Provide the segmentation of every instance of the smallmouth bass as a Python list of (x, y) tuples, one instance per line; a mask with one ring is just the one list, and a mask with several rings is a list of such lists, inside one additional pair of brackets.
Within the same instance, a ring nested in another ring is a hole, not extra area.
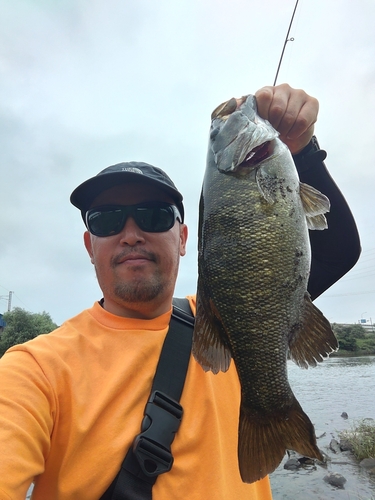
[(294, 396), (287, 377), (287, 356), (303, 367), (314, 366), (339, 346), (328, 321), (312, 303), (307, 290), (311, 259), (308, 229), (322, 230), (328, 227), (324, 214), (330, 210), (329, 199), (312, 187), (300, 182), (292, 157), (286, 145), (279, 140), (277, 131), (257, 114), (256, 99), (251, 95), (237, 99), (232, 99), (213, 110), (206, 170), (201, 194), (199, 219), (197, 313), (193, 339), (193, 354), (204, 370), (216, 373), (227, 370), (233, 357), (240, 380), (241, 396), (238, 447), (239, 470), (243, 481), (251, 483), (264, 477), (277, 467), (288, 449), (322, 461), (323, 457), (317, 446), (313, 425)]

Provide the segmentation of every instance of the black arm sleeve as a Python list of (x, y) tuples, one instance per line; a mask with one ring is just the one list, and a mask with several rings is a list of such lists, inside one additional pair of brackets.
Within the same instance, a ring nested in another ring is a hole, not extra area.
[(330, 175), (323, 161), (326, 157), (326, 152), (320, 149), (317, 141), (314, 136), (312, 141), (298, 154), (293, 157), (298, 171), (301, 182), (308, 184), (319, 190), (329, 198), (331, 205), (330, 211), (326, 216), (328, 224), (328, 230), (313, 230), (309, 231), (312, 254), (312, 259), (308, 290), (313, 300), (326, 290), (352, 268), (357, 261), (361, 252), (359, 236), (354, 219), (345, 199)]

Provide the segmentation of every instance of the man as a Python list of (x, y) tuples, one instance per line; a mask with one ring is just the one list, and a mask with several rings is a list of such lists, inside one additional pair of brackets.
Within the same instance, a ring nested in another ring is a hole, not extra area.
[[(0, 461), (0, 499), (23, 500), (31, 481), (35, 482), (33, 497), (37, 500), (95, 500), (101, 497), (116, 475), (122, 461), (134, 438), (139, 432), (155, 369), (170, 320), (172, 299), (180, 257), (186, 253), (187, 232), (181, 195), (166, 173), (147, 164), (132, 162), (112, 166), (80, 185), (72, 193), (71, 202), (80, 209), (88, 230), (84, 233), (84, 243), (95, 269), (104, 298), (51, 333), (10, 349), (0, 361), (0, 439), (2, 454)], [(236, 499), (267, 500), (272, 498), (268, 478), (249, 485), (240, 480), (237, 459), (237, 435), (240, 392), (237, 374), (233, 362), (227, 373), (207, 373), (191, 358), (181, 401), (184, 411), (183, 420), (172, 446), (174, 461), (172, 469), (159, 477), (153, 488), (153, 499)], [(313, 261), (309, 290), (314, 298), (344, 274), (357, 260), (359, 253), (359, 238), (349, 209), (322, 162), (325, 156), (312, 138), (319, 103), (304, 92), (281, 85), (262, 89), (256, 93), (260, 114), (274, 125), (294, 155), (302, 180), (320, 189), (331, 199), (332, 207), (328, 218), (329, 230), (311, 234)], [(195, 299), (190, 296), (190, 305), (194, 311)]]

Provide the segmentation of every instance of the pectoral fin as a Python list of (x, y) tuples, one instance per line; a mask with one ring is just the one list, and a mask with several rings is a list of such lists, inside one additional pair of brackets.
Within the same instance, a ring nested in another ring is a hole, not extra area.
[(316, 306), (312, 302), (307, 292), (304, 298), (304, 310), (301, 321), (298, 325), (294, 325), (293, 331), (289, 340), (289, 355), (300, 367), (307, 368), (310, 366), (315, 366), (331, 353), (338, 349), (338, 342), (332, 330), (330, 323)]
[(324, 213), (329, 212), (330, 208), (330, 201), (326, 196), (319, 191), (308, 184), (300, 183), (300, 196), (305, 214), (308, 228), (312, 230), (320, 230), (327, 229), (328, 225)]
[(212, 300), (207, 300), (204, 293), (200, 292), (199, 279), (198, 281), (197, 306), (197, 312), (193, 336), (192, 352), (196, 360), (202, 367), (206, 371), (212, 371), (215, 375), (220, 371), (226, 372), (229, 367), (231, 359), (231, 352), (229, 347), (225, 340), (226, 336), (224, 329), (218, 317), (218, 314)]

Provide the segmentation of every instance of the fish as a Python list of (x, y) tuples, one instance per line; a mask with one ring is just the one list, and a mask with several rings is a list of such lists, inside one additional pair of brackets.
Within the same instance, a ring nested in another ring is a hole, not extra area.
[(270, 123), (259, 116), (255, 96), (248, 95), (240, 98), (233, 98), (217, 107), (212, 113), (207, 160), (199, 206), (197, 307), (192, 351), (195, 358), (205, 371), (227, 371), (233, 358), (239, 378), (241, 390), (238, 437), (238, 455), (239, 471), (243, 482), (251, 483), (261, 479), (275, 470), (288, 450), (293, 450), (305, 456), (324, 461), (317, 444), (313, 425), (294, 395), (288, 381), (287, 362), (289, 358), (304, 368), (315, 366), (339, 347), (329, 322), (313, 303), (307, 290), (311, 261), (309, 230), (323, 230), (327, 228), (326, 214), (330, 209), (330, 199), (313, 187), (300, 182), (291, 153)]

